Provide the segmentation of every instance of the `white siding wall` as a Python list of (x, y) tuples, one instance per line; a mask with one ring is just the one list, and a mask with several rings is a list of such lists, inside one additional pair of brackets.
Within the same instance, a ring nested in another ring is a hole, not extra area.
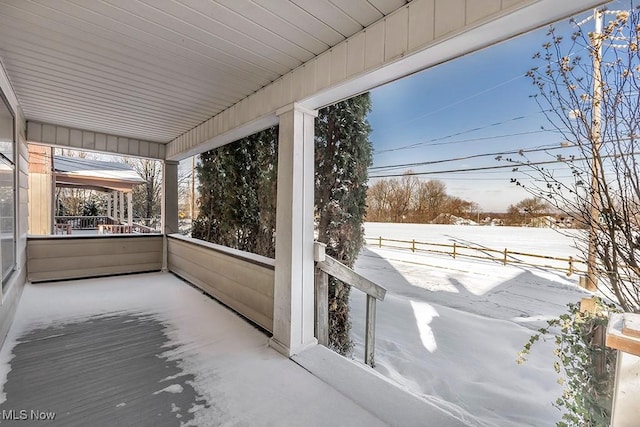
[(30, 120), (27, 125), (27, 132), (28, 140), (32, 142), (74, 149), (113, 154), (129, 155), (139, 157), (155, 159), (165, 159), (165, 144), (149, 141), (133, 139), (124, 137), (62, 126), (36, 122)]

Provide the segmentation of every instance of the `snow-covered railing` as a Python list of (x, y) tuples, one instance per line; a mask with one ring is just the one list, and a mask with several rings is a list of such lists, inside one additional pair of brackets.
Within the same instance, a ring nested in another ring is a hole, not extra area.
[[(480, 247), (468, 246), (455, 243), (451, 244), (437, 243), (417, 241), (415, 239), (409, 240), (404, 240), (385, 238), (381, 236), (373, 238), (365, 238), (366, 241), (374, 244), (380, 248), (386, 247), (386, 248), (410, 250), (415, 253), (418, 252), (451, 255), (454, 259), (458, 256), (477, 259), (481, 259), (501, 262), (505, 265), (510, 264), (533, 267), (540, 267), (563, 271), (569, 276), (575, 273), (586, 273), (586, 270), (576, 268), (576, 264), (585, 264), (584, 262), (571, 256), (567, 257), (557, 257), (510, 250), (506, 248), (502, 249), (495, 249), (484, 247)], [(555, 261), (554, 265), (531, 262), (516, 257), (524, 257), (536, 259), (543, 259)], [(560, 266), (565, 263), (567, 267)]]
[(114, 224), (117, 222), (112, 218), (107, 216), (55, 216), (55, 221), (57, 226), (59, 225), (70, 226), (74, 230), (83, 230), (98, 229), (99, 225)]
[(365, 331), (365, 363), (373, 367), (374, 363), (376, 303), (377, 300), (383, 301), (386, 293), (386, 289), (367, 279), (325, 253), (326, 244), (315, 242), (314, 257), (316, 262), (315, 283), (316, 309), (316, 334), (319, 344), (327, 346), (329, 333), (328, 328), (328, 275), (332, 276), (346, 284), (367, 294), (367, 301)]

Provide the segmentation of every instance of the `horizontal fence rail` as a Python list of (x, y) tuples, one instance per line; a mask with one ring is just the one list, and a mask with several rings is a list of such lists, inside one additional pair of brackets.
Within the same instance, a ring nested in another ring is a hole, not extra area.
[[(510, 264), (517, 265), (552, 269), (564, 272), (569, 276), (575, 273), (581, 274), (586, 272), (586, 263), (571, 256), (567, 257), (557, 257), (509, 250), (505, 248), (501, 250), (476, 246), (468, 246), (455, 243), (451, 244), (437, 243), (418, 241), (414, 239), (409, 240), (392, 239), (381, 237), (369, 237), (365, 238), (367, 244), (372, 244), (381, 248), (389, 248), (406, 250), (410, 250), (414, 253), (428, 253), (449, 255), (456, 259), (456, 257), (462, 257), (495, 261), (499, 261), (504, 265)], [(555, 265), (535, 263), (536, 258), (558, 262)], [(519, 259), (526, 256), (527, 260)], [(566, 263), (566, 267), (561, 265)]]
[(316, 313), (316, 335), (319, 344), (327, 346), (329, 341), (328, 320), (328, 277), (332, 276), (346, 284), (363, 292), (367, 295), (367, 301), (365, 331), (365, 363), (373, 367), (374, 365), (376, 309), (376, 300), (383, 301), (386, 293), (386, 289), (360, 275), (350, 268), (325, 253), (326, 245), (316, 241), (314, 257), (316, 262), (315, 281)]

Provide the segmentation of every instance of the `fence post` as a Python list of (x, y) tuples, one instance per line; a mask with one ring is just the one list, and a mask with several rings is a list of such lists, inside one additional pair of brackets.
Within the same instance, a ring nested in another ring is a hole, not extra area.
[(503, 265), (507, 265), (507, 256), (508, 252), (506, 247), (504, 250), (504, 252)]
[(375, 335), (376, 313), (376, 298), (367, 294), (366, 320), (365, 329), (365, 363), (373, 368), (375, 365), (374, 357), (375, 343)]
[(456, 257), (456, 244), (454, 241), (453, 246), (453, 259), (457, 258)]
[(415, 252), (415, 239), (412, 239), (412, 252), (416, 253)]
[(382, 248), (382, 238), (380, 235), (379, 240), (379, 248)]
[(569, 268), (567, 276), (571, 276), (573, 273), (573, 260), (572, 256), (569, 256)]

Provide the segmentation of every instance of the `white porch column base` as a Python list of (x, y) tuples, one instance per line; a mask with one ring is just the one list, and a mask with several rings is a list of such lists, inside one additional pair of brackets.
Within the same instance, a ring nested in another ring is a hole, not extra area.
[(289, 357), (317, 343), (314, 337), (314, 236), (313, 232), (314, 208), (314, 122), (317, 112), (305, 109), (294, 103), (277, 111), (279, 117), (278, 170), (276, 224), (276, 249), (274, 299), (274, 319), (273, 336), (270, 345), (279, 352)]

